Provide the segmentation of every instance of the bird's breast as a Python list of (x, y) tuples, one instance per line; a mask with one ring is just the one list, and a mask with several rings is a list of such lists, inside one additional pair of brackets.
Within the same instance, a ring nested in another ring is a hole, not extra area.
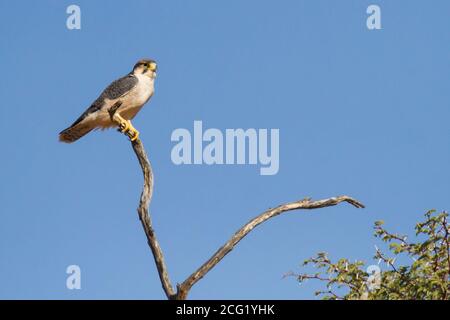
[(147, 102), (148, 100), (152, 95), (154, 90), (154, 86), (153, 79), (151, 79), (146, 76), (138, 76), (139, 81), (135, 88), (130, 93), (131, 98), (129, 102), (132, 104), (141, 106)]
[(151, 79), (146, 76), (142, 76), (138, 77), (139, 81), (134, 89), (122, 99), (122, 107), (119, 109), (122, 116), (126, 119), (132, 119), (142, 107), (150, 98), (153, 95), (154, 89), (153, 79)]

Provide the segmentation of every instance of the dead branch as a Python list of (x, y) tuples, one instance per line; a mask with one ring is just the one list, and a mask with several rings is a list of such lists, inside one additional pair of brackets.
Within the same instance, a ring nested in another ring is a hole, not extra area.
[[(150, 161), (149, 161), (143, 145), (139, 138), (136, 140), (131, 142), (131, 144), (141, 167), (144, 179), (143, 189), (141, 195), (138, 210), (138, 215), (147, 238), (148, 244), (152, 252), (162, 286), (165, 293), (168, 299), (175, 299), (175, 292), (170, 281), (163, 254), (154, 230), (152, 226), (151, 217), (148, 210), (153, 193), (153, 173)], [(122, 103), (119, 101), (114, 104), (108, 111), (112, 121), (119, 125), (114, 116), (117, 110)]]
[(236, 232), (221, 248), (217, 250), (215, 254), (185, 280), (182, 284), (177, 286), (177, 296), (183, 299), (185, 299), (192, 286), (197, 282), (228, 254), (235, 246), (239, 242), (256, 227), (269, 219), (288, 211), (303, 209), (314, 209), (333, 206), (345, 201), (358, 208), (364, 208), (364, 205), (352, 198), (347, 196), (340, 196), (322, 200), (313, 201), (309, 198), (286, 204), (281, 205), (275, 208), (270, 209), (251, 220)]
[(143, 190), (142, 191), (138, 209), (138, 215), (147, 238), (148, 245), (150, 246), (158, 272), (163, 289), (168, 299), (175, 299), (175, 293), (170, 281), (163, 254), (155, 233), (153, 229), (148, 209), (153, 193), (153, 174), (151, 166), (141, 141), (138, 139), (131, 143), (134, 151), (138, 159), (143, 172), (144, 180)]
[[(150, 215), (148, 209), (153, 193), (153, 174), (150, 162), (140, 139), (132, 142), (131, 143), (139, 162), (144, 176), (144, 183), (138, 209), (138, 214), (147, 238), (148, 244), (152, 252), (162, 286), (167, 298), (173, 300), (185, 300), (193, 285), (201, 279), (216, 265), (249, 233), (256, 227), (269, 219), (289, 211), (303, 209), (315, 209), (333, 206), (345, 201), (358, 208), (364, 208), (364, 205), (351, 197), (345, 196), (334, 197), (326, 199), (314, 201), (309, 198), (281, 205), (275, 208), (266, 211), (251, 220), (241, 228), (220, 248), (202, 265), (183, 282), (177, 285), (177, 292), (175, 292), (171, 284), (163, 254), (152, 226)], [(112, 120), (117, 107), (113, 106), (110, 110), (110, 115)]]
[(170, 281), (162, 252), (153, 229), (148, 211), (148, 206), (151, 200), (153, 188), (153, 178), (151, 166), (141, 141), (139, 140), (132, 142), (132, 146), (141, 166), (144, 177), (144, 184), (138, 209), (139, 217), (147, 237), (148, 243), (152, 251), (162, 285), (165, 293), (168, 299), (172, 299), (181, 300), (186, 299), (189, 292), (193, 285), (201, 279), (216, 265), (249, 233), (256, 227), (269, 219), (289, 211), (303, 209), (315, 209), (333, 206), (346, 201), (357, 208), (364, 208), (363, 204), (353, 198), (346, 196), (333, 197), (327, 199), (314, 201), (308, 198), (302, 200), (281, 205), (275, 208), (266, 211), (251, 220), (241, 228), (219, 249), (201, 266), (182, 283), (177, 285), (177, 292), (175, 293)]

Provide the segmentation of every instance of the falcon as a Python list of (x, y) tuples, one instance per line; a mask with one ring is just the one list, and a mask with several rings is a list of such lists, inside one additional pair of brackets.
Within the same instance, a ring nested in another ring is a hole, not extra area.
[(133, 127), (131, 121), (154, 93), (154, 82), (156, 75), (157, 65), (154, 60), (146, 59), (142, 59), (135, 64), (132, 71), (127, 75), (112, 82), (80, 117), (68, 128), (60, 132), (59, 136), (59, 140), (66, 143), (72, 143), (95, 129), (104, 129), (114, 127), (118, 127), (119, 131), (127, 135), (131, 141), (137, 140), (139, 136), (139, 132)]

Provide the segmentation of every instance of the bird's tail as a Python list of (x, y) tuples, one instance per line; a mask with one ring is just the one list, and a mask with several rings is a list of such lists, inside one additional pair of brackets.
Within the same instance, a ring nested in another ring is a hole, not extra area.
[(88, 133), (94, 128), (89, 125), (80, 123), (73, 125), (70, 127), (65, 129), (59, 133), (59, 141), (67, 143), (71, 143), (74, 142)]

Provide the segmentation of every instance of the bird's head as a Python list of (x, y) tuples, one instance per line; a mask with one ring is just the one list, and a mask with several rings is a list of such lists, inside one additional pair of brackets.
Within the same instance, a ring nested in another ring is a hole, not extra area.
[(142, 59), (137, 62), (134, 67), (132, 73), (136, 75), (143, 74), (151, 78), (155, 78), (156, 76), (157, 65), (155, 61), (150, 59)]

